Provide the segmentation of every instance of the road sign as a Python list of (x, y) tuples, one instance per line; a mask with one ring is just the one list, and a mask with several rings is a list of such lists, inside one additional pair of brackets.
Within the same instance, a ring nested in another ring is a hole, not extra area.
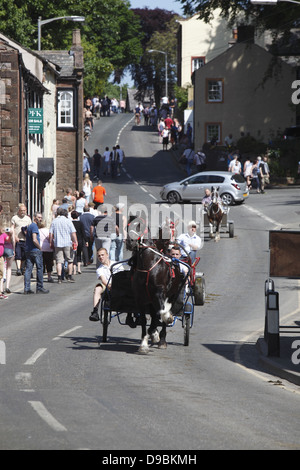
[(29, 108), (28, 111), (28, 132), (31, 134), (43, 134), (43, 109), (41, 108)]

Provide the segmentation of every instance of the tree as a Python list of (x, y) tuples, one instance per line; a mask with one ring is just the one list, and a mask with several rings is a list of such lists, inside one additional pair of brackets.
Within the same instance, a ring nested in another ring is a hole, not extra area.
[[(161, 32), (155, 31), (147, 45), (147, 49), (151, 51), (151, 49), (164, 51), (167, 55), (167, 67), (168, 89), (168, 96), (174, 96), (174, 86), (177, 80), (177, 33), (179, 26), (176, 20), (177, 20), (178, 16), (174, 16), (166, 25), (166, 30)], [(159, 104), (159, 99), (162, 95), (162, 90), (164, 90), (166, 73), (165, 66), (165, 55), (160, 53), (152, 53), (148, 60), (151, 60), (154, 74), (153, 82), (155, 98), (157, 105)]]
[(149, 89), (154, 89), (155, 100), (158, 105), (164, 89), (165, 65), (165, 56), (162, 54), (152, 54), (147, 51), (150, 49), (157, 49), (167, 52), (168, 58), (168, 75), (171, 90), (174, 83), (176, 72), (176, 52), (177, 48), (176, 41), (176, 35), (178, 27), (175, 19), (179, 17), (175, 13), (157, 8), (153, 10), (146, 8), (143, 9), (134, 9), (135, 14), (140, 18), (140, 24), (144, 34), (142, 41), (143, 53), (139, 61), (133, 64), (130, 68), (134, 81), (140, 92), (143, 93)]
[(37, 23), (39, 15), (44, 19), (73, 15), (84, 16), (86, 21), (82, 24), (64, 20), (54, 21), (42, 27), (41, 45), (43, 49), (65, 50), (71, 47), (73, 26), (81, 28), (85, 60), (85, 94), (92, 94), (103, 89), (103, 85), (114, 70), (115, 80), (119, 81), (124, 69), (137, 60), (142, 54), (141, 40), (142, 34), (138, 20), (130, 8), (129, 0), (63, 0), (25, 0), (0, 0), (0, 31), (14, 40), (27, 47), (37, 50)]
[(242, 11), (245, 16), (245, 20), (254, 24), (257, 29), (262, 31), (267, 30), (273, 30), (275, 36), (280, 33), (287, 35), (293, 27), (298, 27), (300, 18), (300, 6), (292, 3), (280, 2), (276, 5), (255, 5), (251, 4), (250, 0), (177, 0), (183, 5), (184, 13), (190, 15), (199, 13), (199, 17), (207, 22), (209, 21), (215, 9), (220, 8), (223, 16), (228, 19), (230, 24), (235, 22)]

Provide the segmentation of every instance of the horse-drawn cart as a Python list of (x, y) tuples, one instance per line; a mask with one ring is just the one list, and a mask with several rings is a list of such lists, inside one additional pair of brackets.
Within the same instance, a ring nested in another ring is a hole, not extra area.
[[(136, 304), (134, 293), (132, 287), (132, 271), (128, 264), (128, 260), (112, 264), (111, 269), (111, 278), (105, 291), (102, 296), (100, 306), (100, 320), (102, 327), (102, 342), (107, 342), (108, 336), (108, 327), (114, 318), (118, 319), (119, 324), (123, 325), (127, 325), (132, 328), (141, 325), (142, 317)], [(190, 265), (180, 260), (172, 260), (185, 268), (186, 274), (182, 276), (182, 281), (181, 288), (176, 299), (172, 305), (172, 310), (173, 322), (167, 326), (172, 327), (178, 322), (182, 323), (184, 338), (183, 342), (185, 346), (189, 345), (190, 330), (193, 326), (194, 320), (194, 309), (195, 305), (203, 305), (205, 301), (205, 281), (202, 273), (196, 273), (195, 268), (201, 258), (197, 258), (194, 265)], [(146, 319), (148, 325), (149, 318), (146, 313)]]
[[(229, 220), (228, 216), (229, 212), (229, 208), (225, 206), (225, 208), (222, 219), (219, 229), (220, 229), (220, 233), (225, 233), (229, 234), (229, 237), (232, 238), (234, 237), (234, 222), (233, 220)], [(204, 233), (211, 233), (211, 229), (207, 214), (208, 213), (204, 212)]]

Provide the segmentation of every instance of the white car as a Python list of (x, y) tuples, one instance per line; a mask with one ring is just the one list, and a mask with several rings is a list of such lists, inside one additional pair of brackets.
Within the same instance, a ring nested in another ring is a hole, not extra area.
[(205, 189), (210, 189), (214, 186), (219, 188), (219, 194), (223, 202), (228, 205), (238, 202), (242, 202), (249, 196), (249, 192), (246, 181), (242, 175), (224, 171), (204, 171), (188, 177), (178, 182), (169, 183), (163, 187), (160, 193), (162, 200), (166, 200), (171, 204), (189, 201), (201, 201), (205, 194)]

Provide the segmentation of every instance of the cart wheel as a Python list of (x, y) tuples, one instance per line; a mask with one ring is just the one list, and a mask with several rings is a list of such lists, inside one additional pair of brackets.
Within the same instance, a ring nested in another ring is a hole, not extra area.
[(188, 346), (189, 344), (190, 326), (190, 314), (184, 314), (183, 317), (184, 338), (184, 346)]
[(204, 305), (205, 301), (206, 292), (205, 291), (205, 279), (201, 277), (196, 277), (194, 287), (194, 292), (195, 304), (200, 306)]
[(234, 225), (231, 221), (231, 223), (229, 223), (229, 237), (232, 238), (234, 237)]

